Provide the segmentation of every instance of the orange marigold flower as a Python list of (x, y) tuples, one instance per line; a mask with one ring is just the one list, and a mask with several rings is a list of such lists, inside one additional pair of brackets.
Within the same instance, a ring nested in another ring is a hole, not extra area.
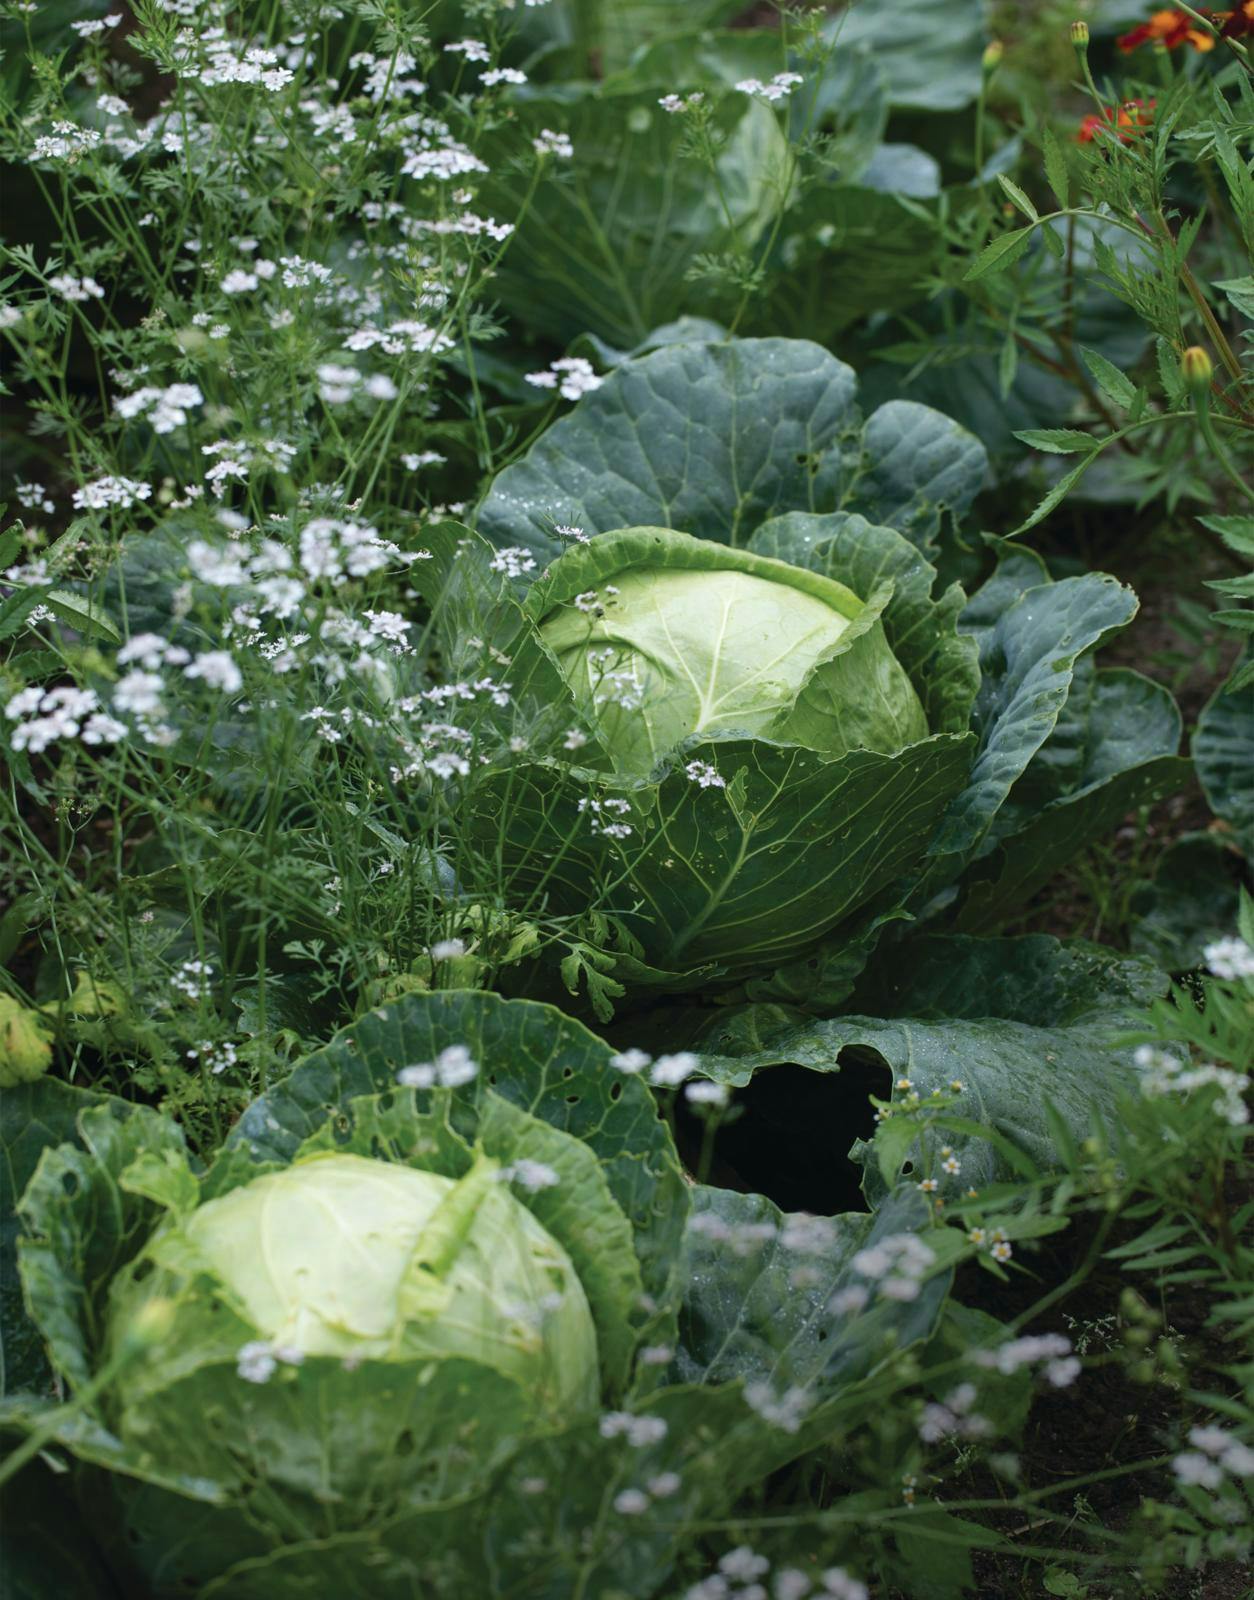
[(1211, 51), (1215, 42), (1214, 36), (1197, 28), (1189, 15), (1181, 11), (1164, 9), (1153, 13), (1149, 20), (1118, 39), (1118, 47), (1127, 54), (1148, 42), (1159, 42), (1169, 50), (1174, 50), (1187, 43), (1199, 51)]
[(1126, 102), (1117, 109), (1107, 106), (1103, 116), (1089, 114), (1083, 118), (1077, 134), (1078, 141), (1087, 143), (1107, 138), (1113, 130), (1121, 143), (1128, 144), (1136, 134), (1148, 128), (1152, 123), (1156, 100), (1146, 102), (1138, 99)]

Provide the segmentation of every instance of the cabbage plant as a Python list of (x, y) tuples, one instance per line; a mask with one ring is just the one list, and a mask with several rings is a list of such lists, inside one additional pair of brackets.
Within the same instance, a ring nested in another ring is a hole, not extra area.
[[(152, 1110), (49, 1081), (23, 1086), (0, 1131), (9, 1169), (33, 1171), (20, 1202), (20, 1269), (29, 1325), (5, 1312), (6, 1389), (0, 1425), (56, 1464), (69, 1516), (90, 1538), (108, 1577), (129, 1600), (281, 1600), (314, 1594), (461, 1600), (467, 1594), (660, 1595), (694, 1518), (726, 1515), (739, 1493), (834, 1434), (868, 1372), (935, 1330), (945, 1302), (953, 1241), (911, 1250), (916, 1269), (909, 1297), (859, 1292), (857, 1315), (832, 1310), (832, 1296), (866, 1279), (857, 1252), (927, 1221), (922, 1196), (907, 1188), (873, 1214), (791, 1220), (762, 1199), (687, 1184), (649, 1088), (587, 1030), (547, 1005), (451, 990), (407, 997), (346, 1029), (252, 1105), (207, 1168), (190, 1157), (177, 1124)], [(27, 1557), (37, 1593), (41, 1556)]]
[[(892, 400), (862, 418), (850, 368), (803, 340), (711, 340), (679, 327), (659, 331), (660, 347), (628, 360), (499, 476), (477, 512), (476, 530), (432, 530), (433, 558), (422, 570), (442, 663), (470, 663), (486, 644), (514, 698), (476, 748), (478, 770), (457, 817), (461, 850), (477, 839), (488, 875), (465, 863), (466, 891), (500, 896), (519, 909), (587, 918), (562, 973), (571, 988), (583, 981), (602, 1016), (628, 985), (669, 991), (716, 987), (828, 1009), (844, 1000), (872, 948), (898, 924), (944, 914), (963, 931), (977, 931), (1013, 909), (1075, 851), (1184, 779), (1179, 715), (1168, 693), (1131, 670), (1095, 668), (1092, 652), (1136, 614), (1135, 595), (1101, 573), (1055, 580), (1034, 554), (1001, 544), (990, 564), (956, 529), (988, 471), (979, 442), (925, 406)], [(952, 575), (993, 569), (969, 595)]]

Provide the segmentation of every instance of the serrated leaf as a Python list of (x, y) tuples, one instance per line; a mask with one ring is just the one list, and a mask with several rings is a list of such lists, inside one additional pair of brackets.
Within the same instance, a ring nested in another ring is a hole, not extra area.
[(1094, 448), (1087, 457), (1056, 482), (1024, 521), (1006, 537), (1013, 538), (1029, 530), (1043, 520), (1066, 496), (1072, 487), (1077, 483), (1101, 452)]
[(1085, 346), (1080, 346), (1081, 354), (1085, 364), (1103, 394), (1115, 404), (1122, 408), (1129, 408), (1134, 404), (1137, 392), (1135, 384), (1101, 353)]
[(121, 635), (115, 624), (102, 607), (79, 595), (66, 590), (53, 590), (43, 595), (43, 602), (49, 606), (60, 620), (87, 636), (102, 638), (113, 644), (121, 644)]
[(1032, 223), (1040, 221), (1038, 211), (1024, 191), (1015, 183), (1003, 174), (998, 174), (997, 181), (1012, 202)]
[(1050, 127), (1046, 127), (1043, 138), (1043, 147), (1046, 178), (1060, 208), (1064, 210), (1068, 207), (1070, 176), (1065, 150)]
[(964, 274), (964, 281), (971, 281), (1005, 270), (1025, 252), (1034, 230), (1033, 226), (1025, 227), (1000, 236), (989, 243), (980, 253)]
[(1081, 430), (1059, 428), (1055, 429), (1036, 429), (1016, 431), (1014, 437), (1034, 449), (1052, 454), (1067, 454), (1094, 450), (1097, 442), (1093, 436)]

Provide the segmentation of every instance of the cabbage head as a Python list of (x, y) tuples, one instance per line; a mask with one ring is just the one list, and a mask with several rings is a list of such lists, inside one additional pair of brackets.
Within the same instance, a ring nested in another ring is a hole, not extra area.
[[(232, 1343), (253, 1351), (254, 1373), (328, 1357), (353, 1366), (368, 1360), (413, 1369), (422, 1362), (458, 1359), (514, 1382), (538, 1418), (596, 1405), (599, 1386), (596, 1330), (579, 1278), (568, 1255), (502, 1181), (501, 1163), (481, 1155), (460, 1179), (354, 1154), (317, 1152), (167, 1220), (112, 1289), (109, 1348), (124, 1350), (156, 1300), (172, 1307), (168, 1331), (145, 1362), (123, 1366), (118, 1387), (118, 1431), (124, 1442), (174, 1463), (182, 1445), (163, 1425), (172, 1390), (204, 1363), (221, 1359), (219, 1326), (229, 1312)], [(226, 1391), (247, 1408), (247, 1383)]]
[(743, 549), (735, 549), (657, 528), (609, 536), (555, 564), (541, 592), (551, 608), (538, 627), (586, 715), (597, 727), (616, 772), (645, 776), (686, 741), (740, 735), (790, 741), (832, 758), (854, 748), (891, 753), (928, 735), (928, 723), (917, 693), (888, 643), (880, 615), (892, 591), (881, 586), (868, 601), (834, 578)]

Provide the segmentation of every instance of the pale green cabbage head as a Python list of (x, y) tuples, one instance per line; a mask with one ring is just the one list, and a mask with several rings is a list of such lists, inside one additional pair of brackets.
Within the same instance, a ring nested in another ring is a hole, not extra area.
[(176, 1313), (162, 1351), (124, 1379), (128, 1411), (141, 1414), (143, 1393), (165, 1383), (163, 1370), (196, 1361), (198, 1343), (210, 1337), (200, 1285), (206, 1282), (253, 1336), (291, 1361), (328, 1356), (346, 1362), (416, 1363), (453, 1357), (487, 1366), (521, 1387), (538, 1413), (595, 1406), (599, 1390), (597, 1337), (587, 1298), (567, 1253), (501, 1180), (500, 1164), (482, 1156), (459, 1181), (397, 1163), (350, 1154), (317, 1153), (206, 1202), (154, 1236), (144, 1255), (165, 1272), (130, 1276), (115, 1299), (111, 1339), (120, 1342), (153, 1293), (170, 1297)]
[(892, 753), (928, 735), (927, 722), (916, 691), (888, 644), (879, 618), (889, 590), (864, 600), (840, 582), (771, 558), (663, 529), (630, 529), (602, 536), (556, 561), (542, 590), (544, 610), (539, 630), (583, 708), (596, 725), (617, 771), (643, 776), (686, 740), (744, 735), (797, 743), (831, 757), (856, 748)]

